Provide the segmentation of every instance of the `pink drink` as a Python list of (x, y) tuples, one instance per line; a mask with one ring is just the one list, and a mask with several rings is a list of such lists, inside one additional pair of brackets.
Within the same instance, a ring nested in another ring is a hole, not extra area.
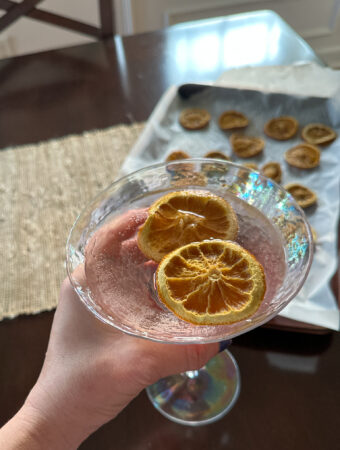
[[(116, 318), (126, 326), (135, 329), (145, 329), (156, 332), (160, 328), (164, 334), (169, 333), (179, 335), (183, 334), (201, 335), (205, 338), (215, 338), (212, 329), (217, 327), (221, 332), (232, 331), (234, 325), (220, 325), (216, 327), (206, 326), (194, 326), (178, 318), (171, 312), (157, 302), (157, 294), (154, 288), (154, 275), (157, 267), (156, 263), (145, 259), (136, 245), (137, 239), (138, 225), (134, 231), (122, 245), (122, 250), (112, 254), (106, 259), (100, 259), (98, 265), (89, 267), (86, 274), (91, 288), (90, 277), (93, 281), (92, 286), (99, 284), (100, 289), (92, 293), (95, 302), (110, 319)], [(231, 203), (237, 215), (239, 223), (239, 230), (237, 242), (255, 256), (263, 266), (265, 274), (267, 287), (265, 297), (257, 313), (265, 311), (281, 285), (284, 278), (286, 265), (283, 244), (279, 232), (269, 220), (255, 208), (230, 193), (224, 192), (224, 198)], [(105, 226), (95, 233), (98, 242), (98, 236), (104, 230), (110, 230), (102, 233), (101, 238), (103, 242), (102, 248), (111, 247), (106, 245), (105, 239), (109, 239), (111, 223), (120, 219), (123, 215), (132, 211), (136, 215), (146, 214), (147, 208), (158, 198), (167, 192), (144, 196), (129, 204), (129, 209), (121, 210), (107, 217), (105, 221)], [(249, 327), (250, 318), (245, 320), (245, 326)], [(221, 196), (220, 192), (215, 193)]]
[(257, 260), (261, 263), (264, 269), (267, 285), (264, 303), (268, 302), (275, 294), (277, 290), (281, 285), (285, 276), (286, 264), (284, 248), (282, 238), (279, 231), (259, 210), (236, 197), (229, 194), (224, 198), (231, 203), (237, 215), (239, 224), (239, 230), (237, 242), (255, 256)]

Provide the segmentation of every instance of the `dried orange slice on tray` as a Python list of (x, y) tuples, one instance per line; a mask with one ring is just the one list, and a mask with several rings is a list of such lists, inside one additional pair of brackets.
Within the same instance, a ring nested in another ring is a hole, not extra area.
[(281, 167), (279, 163), (274, 161), (273, 161), (266, 163), (261, 169), (261, 173), (265, 176), (273, 180), (278, 183), (282, 182), (281, 181), (282, 175), (282, 171)]
[(257, 155), (263, 151), (265, 144), (264, 140), (261, 137), (247, 136), (241, 134), (235, 133), (230, 136), (230, 143), (233, 151), (238, 157), (243, 158), (248, 158), (253, 157)]
[(286, 151), (284, 156), (287, 163), (294, 167), (302, 169), (311, 169), (319, 166), (320, 160), (320, 152), (319, 148), (311, 144), (306, 143), (302, 143)]
[(197, 325), (217, 325), (233, 323), (247, 318), (256, 312), (264, 297), (266, 286), (264, 272), (261, 264), (247, 251), (235, 242), (214, 240), (189, 244), (178, 249), (165, 256), (159, 265), (156, 275), (156, 283), (159, 297), (164, 304), (180, 318)]
[(243, 166), (249, 169), (258, 171), (259, 169), (258, 164), (254, 163), (242, 163), (242, 167)]
[(294, 117), (288, 116), (280, 116), (282, 117), (277, 117), (270, 120), (265, 124), (264, 131), (268, 136), (274, 139), (279, 140), (287, 140), (295, 136), (298, 130), (298, 121)]
[[(225, 168), (220, 166), (219, 164), (203, 163), (201, 169), (203, 173), (215, 173), (217, 174), (225, 171)], [(226, 161), (231, 161), (230, 157), (219, 151), (210, 151), (204, 155), (204, 158), (218, 159)]]
[(313, 241), (314, 245), (317, 244), (318, 239), (318, 235), (315, 229), (316, 228), (314, 228), (311, 226), (310, 225)]
[(309, 207), (313, 205), (317, 202), (317, 195), (311, 190), (305, 186), (297, 183), (290, 183), (284, 187), (294, 198), (299, 205), (303, 208), (305, 208)]
[(242, 113), (234, 110), (229, 110), (231, 111), (226, 111), (224, 112), (220, 115), (218, 123), (219, 123), (219, 127), (223, 130), (229, 130), (241, 128), (246, 128), (244, 127), (248, 126), (249, 122), (248, 118)]
[(318, 145), (326, 144), (331, 142), (337, 137), (337, 133), (330, 127), (320, 123), (311, 123), (304, 127), (301, 134), (303, 139), (307, 142), (311, 144)]
[(163, 196), (151, 205), (148, 212), (148, 218), (140, 229), (138, 235), (138, 244), (141, 251), (149, 258), (158, 262), (168, 253), (186, 244), (207, 239), (235, 240), (238, 232), (238, 224), (237, 217), (231, 205), (223, 198), (206, 191), (183, 190), (178, 192), (172, 192)]
[(184, 159), (188, 159), (190, 158), (189, 154), (181, 150), (173, 150), (166, 158), (166, 162), (169, 162)]
[[(184, 189), (189, 187), (190, 185), (201, 186), (203, 187), (207, 185), (207, 178), (205, 174), (201, 172), (197, 172), (193, 171), (193, 166), (189, 163), (181, 166), (183, 168), (177, 168), (173, 171), (173, 175), (171, 181), (172, 187), (176, 188), (182, 188)], [(169, 167), (169, 171), (173, 169)]]
[(206, 127), (209, 123), (211, 118), (210, 114), (207, 110), (199, 108), (189, 108), (182, 111), (179, 118), (180, 123), (185, 129), (190, 130), (198, 130)]
[(247, 181), (249, 177), (250, 173), (249, 171), (244, 169), (245, 168), (258, 171), (259, 169), (258, 165), (255, 163), (242, 163), (242, 168), (238, 170), (237, 174), (239, 178), (245, 181)]
[(228, 161), (230, 161), (230, 157), (226, 155), (220, 151), (214, 150), (216, 151), (211, 151), (207, 152), (204, 156), (205, 158), (220, 159)]

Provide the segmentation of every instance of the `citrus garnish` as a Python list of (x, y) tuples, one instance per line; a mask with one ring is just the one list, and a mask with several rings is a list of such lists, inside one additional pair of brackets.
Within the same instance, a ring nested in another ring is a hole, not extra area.
[(261, 173), (268, 178), (269, 178), (275, 181), (275, 182), (280, 183), (281, 181), (282, 176), (282, 172), (281, 168), (280, 163), (272, 161), (274, 162), (269, 162), (264, 165), (261, 169)]
[(302, 130), (302, 138), (307, 142), (311, 144), (318, 145), (326, 144), (332, 142), (337, 136), (336, 132), (330, 127), (323, 124), (317, 123), (312, 123), (305, 126)]
[(245, 136), (241, 134), (233, 133), (230, 138), (230, 142), (233, 151), (238, 157), (243, 158), (249, 158), (258, 155), (264, 149), (265, 143), (263, 139), (259, 137), (249, 136)]
[(320, 150), (315, 146), (311, 144), (305, 143), (301, 143), (285, 152), (285, 160), (292, 166), (302, 169), (310, 169), (314, 168), (318, 166), (320, 162)]
[(193, 108), (189, 109), (186, 109), (181, 112), (179, 119), (180, 124), (186, 129), (189, 130), (198, 130), (204, 128), (209, 124), (211, 117), (208, 111), (204, 109), (198, 108)]
[(264, 297), (266, 286), (264, 272), (261, 264), (246, 250), (235, 242), (215, 240), (189, 244), (179, 248), (164, 257), (158, 267), (156, 275), (156, 283), (159, 297), (164, 304), (180, 318), (197, 325), (219, 325), (233, 323), (247, 318), (257, 310)]
[(282, 116), (280, 117), (274, 118), (268, 121), (265, 125), (264, 130), (267, 135), (272, 138), (278, 140), (286, 140), (291, 138), (297, 133), (298, 129), (298, 121), (294, 117), (288, 116)]
[(248, 118), (242, 113), (237, 111), (231, 110), (230, 111), (226, 111), (221, 114), (219, 118), (219, 127), (223, 130), (229, 130), (241, 128), (246, 128), (244, 127), (248, 126), (249, 122)]
[(147, 219), (141, 228), (138, 235), (138, 245), (142, 252), (149, 258), (159, 262), (168, 253), (186, 244), (207, 239), (216, 239), (235, 240), (238, 230), (238, 224), (236, 215), (232, 207), (226, 200), (207, 191), (184, 190), (182, 191), (169, 193), (163, 196), (150, 206)]
[(305, 186), (297, 183), (290, 183), (284, 187), (294, 198), (299, 205), (303, 208), (306, 208), (313, 205), (317, 202), (317, 197), (315, 193), (311, 190)]
[(166, 161), (167, 162), (179, 160), (184, 159), (188, 159), (191, 157), (187, 153), (181, 150), (174, 150), (167, 156)]
[(230, 157), (221, 152), (221, 151), (214, 150), (207, 152), (204, 156), (205, 158), (220, 159), (228, 161), (230, 161)]

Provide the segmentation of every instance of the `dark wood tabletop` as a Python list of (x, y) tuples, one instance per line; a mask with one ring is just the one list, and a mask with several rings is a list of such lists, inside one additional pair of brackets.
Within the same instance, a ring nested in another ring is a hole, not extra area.
[[(240, 367), (242, 382), (241, 394), (234, 408), (220, 421), (204, 427), (192, 428), (170, 422), (154, 410), (144, 391), (114, 420), (93, 434), (80, 448), (85, 449), (157, 450), (200, 449), (322, 450), (339, 448), (340, 410), (340, 334), (324, 330), (319, 334), (303, 332), (297, 327), (295, 332), (288, 322), (286, 330), (262, 327), (234, 339), (231, 350)], [(80, 46), (13, 58), (0, 61), (0, 149), (49, 139), (112, 125), (146, 120), (162, 94), (171, 84), (192, 81), (211, 81), (232, 65), (226, 56), (231, 49), (222, 47), (220, 59), (206, 64), (193, 59), (186, 61), (195, 45), (212, 32), (220, 42), (224, 39), (229, 25), (224, 20), (195, 26), (182, 26), (167, 30), (94, 43)], [(0, 321), (0, 425), (6, 422), (20, 407), (39, 374), (45, 353), (54, 311)], [(313, 60), (313, 52), (300, 41), (296, 41), (294, 59)], [(253, 64), (278, 63), (291, 63), (290, 56), (284, 52), (272, 57), (271, 61), (259, 60)], [(285, 49), (290, 38), (283, 33), (282, 40), (278, 42), (279, 49)], [(332, 282), (337, 295), (338, 277)]]

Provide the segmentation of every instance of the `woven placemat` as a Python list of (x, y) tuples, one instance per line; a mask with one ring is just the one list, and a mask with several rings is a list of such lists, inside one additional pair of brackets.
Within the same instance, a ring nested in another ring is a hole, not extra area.
[(143, 128), (143, 124), (117, 126), (104, 130), (98, 130), (32, 145), (0, 150), (0, 268), (0, 320), (4, 318), (12, 318), (20, 314), (36, 313), (54, 308), (57, 304), (60, 285), (66, 275), (65, 264), (65, 245), (69, 231), (78, 214), (88, 201), (115, 179), (122, 163)]

